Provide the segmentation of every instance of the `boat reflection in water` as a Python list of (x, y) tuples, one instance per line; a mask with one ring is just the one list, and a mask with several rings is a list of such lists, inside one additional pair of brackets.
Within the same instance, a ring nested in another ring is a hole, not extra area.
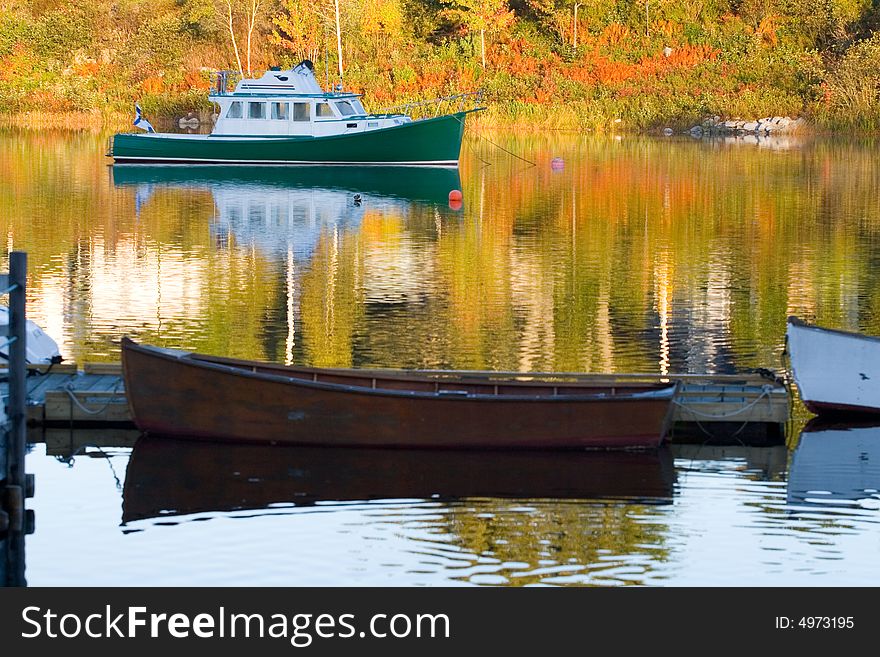
[(849, 424), (831, 423), (814, 419), (803, 430), (792, 458), (788, 480), (787, 503), (795, 505), (844, 506), (860, 506), (873, 509), (880, 509), (880, 420), (862, 424)]
[(123, 523), (152, 518), (215, 511), (257, 510), (279, 505), (309, 506), (321, 502), (415, 499), (447, 500), (469, 498), (600, 500), (632, 500), (641, 503), (666, 503), (672, 500), (675, 478), (673, 460), (668, 448), (645, 451), (515, 451), (433, 451), (401, 449), (315, 448), (218, 443), (145, 436), (134, 445), (128, 465), (123, 494)]
[(449, 191), (461, 187), (458, 169), (410, 167), (284, 167), (115, 165), (112, 169), (113, 184), (120, 187), (132, 186), (136, 188), (135, 206), (137, 212), (158, 189), (209, 190), (213, 196), (216, 212), (211, 228), (217, 243), (226, 244), (233, 238), (237, 244), (257, 247), (265, 256), (284, 258), (291, 255), (298, 260), (309, 259), (322, 232), (330, 229), (357, 230), (365, 212), (406, 216), (413, 205), (447, 207)]

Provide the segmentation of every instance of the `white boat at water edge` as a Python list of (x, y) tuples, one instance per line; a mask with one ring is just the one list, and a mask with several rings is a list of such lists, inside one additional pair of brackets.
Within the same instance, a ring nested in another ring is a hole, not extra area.
[[(51, 364), (61, 362), (62, 358), (57, 343), (36, 324), (30, 320), (26, 320), (26, 362), (30, 364)], [(0, 326), (9, 326), (9, 309), (5, 306), (0, 306)], [(8, 350), (0, 350), (0, 366), (5, 368), (8, 362)]]
[(792, 458), (788, 479), (787, 504), (829, 506), (858, 504), (867, 508), (880, 508), (880, 424), (847, 425), (843, 424), (817, 424), (812, 420), (802, 433)]
[(880, 338), (847, 331), (825, 328), (809, 324), (795, 317), (789, 317), (787, 327), (787, 349), (790, 354), (792, 375), (804, 404), (812, 412), (820, 415), (853, 413), (858, 414), (880, 414)]

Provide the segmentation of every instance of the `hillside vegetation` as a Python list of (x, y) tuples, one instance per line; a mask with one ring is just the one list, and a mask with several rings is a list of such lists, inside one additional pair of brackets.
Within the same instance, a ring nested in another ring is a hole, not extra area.
[(483, 89), (490, 111), (481, 116), (483, 123), (600, 130), (688, 126), (706, 117), (804, 116), (821, 126), (867, 131), (880, 130), (880, 4), (875, 0), (441, 0), (81, 0), (0, 0), (0, 115), (48, 121), (53, 116), (84, 115), (94, 122), (130, 114), (137, 101), (149, 117), (178, 116), (189, 111), (209, 111), (210, 72), (219, 68), (258, 76), (269, 66), (290, 66), (305, 58), (312, 59), (322, 84), (337, 84), (364, 93), (366, 106), (373, 110), (462, 91)]

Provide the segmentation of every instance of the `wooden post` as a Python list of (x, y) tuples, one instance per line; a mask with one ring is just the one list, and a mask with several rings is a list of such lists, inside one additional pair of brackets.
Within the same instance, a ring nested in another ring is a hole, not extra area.
[(9, 306), (8, 343), (8, 368), (9, 394), (7, 406), (7, 457), (5, 501), (6, 511), (9, 515), (9, 526), (14, 531), (22, 531), (24, 520), (24, 504), (26, 485), (25, 465), (26, 439), (26, 377), (27, 373), (26, 352), (26, 323), (25, 312), (27, 255), (23, 252), (11, 252), (8, 280)]
[(26, 377), (27, 373), (26, 354), (26, 326), (25, 311), (27, 258), (24, 252), (10, 252), (8, 275), (0, 275), (0, 294), (9, 294), (9, 320), (6, 329), (6, 349), (8, 356), (7, 374), (9, 391), (6, 407), (0, 409), (0, 586), (24, 586), (24, 535), (32, 530), (32, 517), (28, 518), (25, 508), (25, 499), (32, 488), (32, 480), (25, 473), (26, 433)]

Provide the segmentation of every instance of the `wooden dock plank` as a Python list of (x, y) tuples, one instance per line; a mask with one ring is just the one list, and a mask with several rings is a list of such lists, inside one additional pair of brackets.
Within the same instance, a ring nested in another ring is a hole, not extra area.
[(86, 363), (83, 367), (83, 369), (86, 374), (109, 375), (120, 377), (122, 376), (122, 370), (121, 363)]
[(98, 423), (131, 423), (131, 418), (127, 401), (124, 394), (106, 391), (78, 390), (56, 390), (47, 392), (44, 410), (44, 423), (75, 423), (79, 422)]
[[(75, 377), (71, 380), (72, 384), (71, 389), (77, 391), (96, 391), (114, 392), (123, 390), (123, 381), (121, 377), (116, 375), (87, 374)], [(59, 387), (64, 388), (64, 386)]]
[(97, 386), (101, 378), (101, 375), (91, 375), (81, 374), (71, 379), (67, 387), (73, 390), (82, 391), (86, 391), (91, 390)]
[(28, 399), (38, 401), (44, 400), (45, 391), (61, 387), (74, 375), (66, 374), (52, 373), (40, 377), (32, 383), (29, 380), (28, 393)]

